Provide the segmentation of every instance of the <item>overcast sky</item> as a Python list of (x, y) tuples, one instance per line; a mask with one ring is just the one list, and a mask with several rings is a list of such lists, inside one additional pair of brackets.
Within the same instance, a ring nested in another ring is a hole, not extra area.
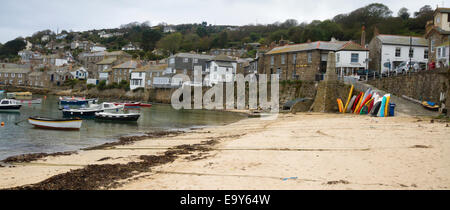
[(288, 19), (295, 19), (301, 22), (309, 22), (313, 20), (323, 20), (333, 18), (336, 14), (347, 13), (371, 3), (378, 2), (387, 5), (396, 16), (400, 7), (407, 7), (411, 13), (419, 10), (423, 5), (430, 4), (434, 10), (437, 4), (441, 7), (445, 0), (412, 0), (404, 1), (382, 0), (376, 1), (366, 0), (237, 0), (0, 0), (0, 44), (20, 36), (24, 37), (29, 36), (38, 31), (48, 29), (55, 31), (67, 30), (80, 31), (95, 29), (116, 28), (123, 24), (137, 21), (141, 22), (150, 21), (151, 25), (156, 25), (162, 21), (170, 24), (193, 23), (200, 23), (206, 20), (208, 24), (229, 25), (266, 24), (278, 21), (282, 22)]

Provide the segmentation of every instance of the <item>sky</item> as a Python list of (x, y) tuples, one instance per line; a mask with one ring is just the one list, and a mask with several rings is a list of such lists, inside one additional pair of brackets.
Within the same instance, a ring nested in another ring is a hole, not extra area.
[(170, 24), (197, 23), (205, 21), (209, 24), (226, 25), (267, 24), (278, 22), (283, 22), (288, 19), (295, 19), (299, 22), (310, 22), (314, 20), (322, 20), (331, 19), (336, 15), (349, 12), (372, 3), (382, 3), (386, 5), (393, 11), (395, 17), (399, 9), (406, 6), (412, 14), (426, 4), (435, 9), (436, 5), (450, 7), (450, 0), (410, 0), (406, 1), (394, 0), (380, 0), (376, 1), (366, 0), (242, 0), (116, 0), (0, 0), (0, 43), (4, 43), (20, 36), (27, 37), (38, 31), (49, 29), (53, 31), (64, 30), (83, 31), (97, 29), (116, 28), (123, 24), (149, 21), (153, 26), (163, 22)]

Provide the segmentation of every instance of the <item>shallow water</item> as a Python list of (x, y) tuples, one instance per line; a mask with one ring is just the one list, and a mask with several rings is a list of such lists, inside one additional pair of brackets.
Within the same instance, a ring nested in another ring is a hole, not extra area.
[[(186, 129), (198, 127), (213, 126), (228, 124), (242, 119), (243, 115), (225, 112), (218, 112), (202, 110), (175, 110), (169, 105), (154, 105), (150, 108), (143, 108), (137, 111), (143, 113), (137, 123), (121, 123), (99, 122), (92, 120), (83, 120), (81, 131), (61, 131), (37, 129), (28, 123), (26, 119), (31, 116), (37, 116), (57, 118), (62, 118), (62, 113), (59, 109), (58, 101), (58, 97), (54, 96), (47, 96), (42, 104), (34, 105), (23, 105), (20, 113), (0, 113), (0, 121), (5, 123), (4, 127), (0, 127), (0, 160), (13, 155), (44, 152), (49, 153), (67, 151), (71, 151), (115, 141), (121, 136), (133, 135), (137, 135), (153, 131), (177, 129)], [(44, 98), (37, 95), (32, 98)]]

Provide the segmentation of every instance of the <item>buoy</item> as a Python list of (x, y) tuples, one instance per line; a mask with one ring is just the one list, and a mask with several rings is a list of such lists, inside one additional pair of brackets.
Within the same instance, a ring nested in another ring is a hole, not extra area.
[(4, 127), (5, 123), (3, 122), (1, 122), (1, 127)]

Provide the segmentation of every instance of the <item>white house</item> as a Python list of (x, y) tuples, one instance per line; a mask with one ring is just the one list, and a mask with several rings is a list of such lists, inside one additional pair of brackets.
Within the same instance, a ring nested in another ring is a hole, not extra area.
[(68, 64), (69, 60), (64, 58), (56, 58), (55, 61), (55, 66), (59, 66), (58, 67)]
[[(209, 75), (205, 77), (205, 85), (210, 86), (214, 84), (218, 84), (220, 82), (234, 82), (235, 78), (237, 65), (237, 61), (232, 59), (229, 57), (225, 55), (219, 55), (207, 62), (206, 67), (206, 72), (210, 74)], [(194, 74), (196, 73), (200, 73), (198, 72), (194, 72)]]
[(128, 44), (123, 47), (122, 48), (123, 51), (131, 51), (140, 50), (140, 48), (136, 46), (131, 43)]
[(363, 69), (367, 69), (369, 64), (369, 50), (356, 43), (350, 41), (345, 44), (337, 50), (335, 54), (336, 58), (336, 65), (337, 71), (339, 76), (349, 75), (353, 74), (356, 70)]
[(428, 63), (428, 43), (426, 39), (421, 37), (408, 36), (392, 35), (383, 35), (381, 34), (374, 37), (371, 41), (369, 46), (370, 50), (371, 59), (370, 68), (381, 72), (382, 73), (386, 73), (389, 71), (393, 71), (399, 64), (403, 62), (408, 61), (418, 62), (424, 64)]
[(72, 74), (73, 78), (78, 79), (86, 80), (88, 77), (88, 71), (83, 67), (78, 68), (77, 70), (70, 72)]
[(146, 69), (147, 68), (149, 67), (145, 66), (143, 67), (142, 67), (132, 71), (131, 73), (130, 84), (130, 89), (133, 90), (137, 89), (138, 88), (145, 88)]
[(90, 48), (91, 52), (102, 52), (107, 50), (106, 47), (101, 46), (97, 45), (94, 45)]

